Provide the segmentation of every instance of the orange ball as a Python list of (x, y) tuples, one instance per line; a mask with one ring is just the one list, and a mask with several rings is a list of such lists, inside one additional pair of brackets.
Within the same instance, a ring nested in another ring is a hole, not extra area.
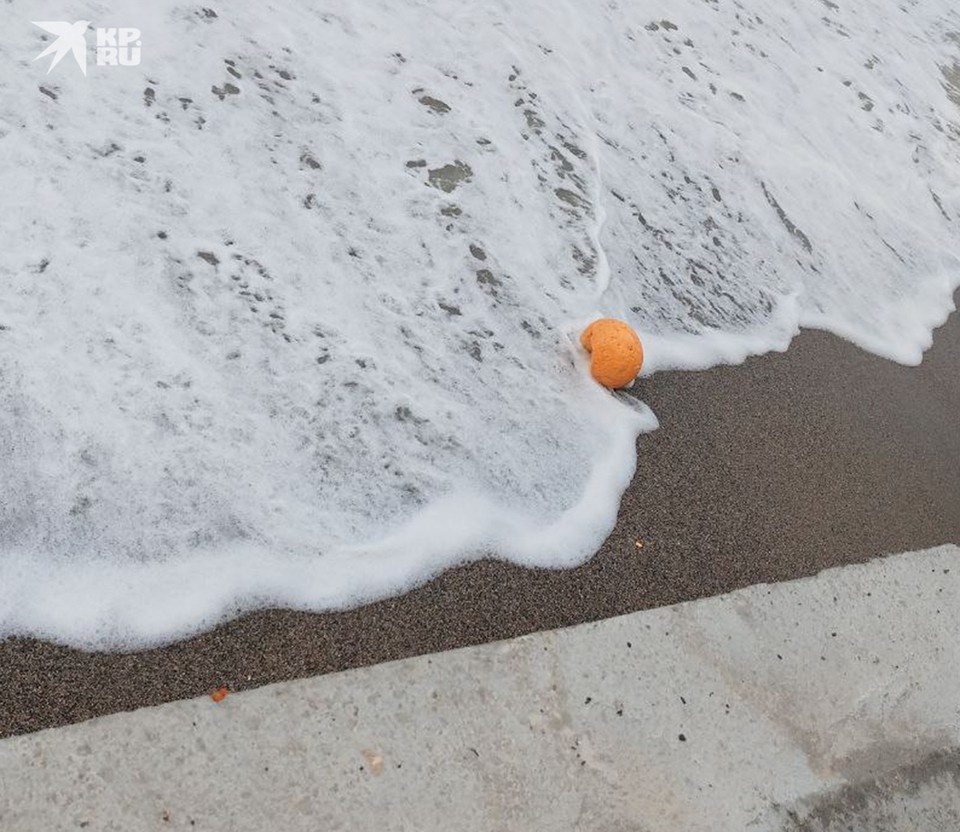
[(643, 360), (643, 350), (641, 342), (635, 331), (623, 321), (607, 318), (603, 318), (594, 321), (585, 328), (580, 337), (581, 344), (591, 355), (591, 374), (596, 381), (609, 388), (619, 388), (627, 385), (639, 374)]

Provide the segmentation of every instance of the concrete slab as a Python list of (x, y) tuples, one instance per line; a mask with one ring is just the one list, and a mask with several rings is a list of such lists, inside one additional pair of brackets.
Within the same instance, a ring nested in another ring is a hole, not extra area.
[(254, 690), (215, 703), (208, 699), (180, 702), (0, 742), (0, 831), (68, 830), (442, 830), (576, 830), (665, 832), (743, 830), (942, 830), (960, 826), (960, 547), (943, 547), (825, 572), (816, 578), (748, 589), (728, 595), (544, 634)]

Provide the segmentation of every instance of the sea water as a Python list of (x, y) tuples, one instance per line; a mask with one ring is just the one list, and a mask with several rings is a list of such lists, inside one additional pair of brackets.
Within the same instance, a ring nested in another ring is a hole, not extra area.
[(44, 32), (29, 21), (50, 19), (49, 8), (7, 5), (0, 13), (0, 223), (0, 634), (29, 633), (92, 647), (132, 646), (171, 639), (258, 605), (335, 609), (401, 591), (454, 563), (491, 553), (524, 564), (564, 567), (589, 558), (611, 528), (634, 466), (636, 434), (657, 424), (641, 402), (630, 408), (591, 381), (576, 335), (596, 315), (623, 317), (642, 333), (648, 372), (741, 362), (747, 355), (785, 349), (801, 326), (825, 328), (889, 359), (915, 365), (950, 310), (960, 272), (960, 15), (952, 0), (879, 4), (870, 0), (409, 2), (318, 3), (232, 2), (208, 8), (164, 0), (88, 6), (71, 0), (57, 6), (60, 18), (142, 30), (140, 66), (77, 68), (70, 55), (47, 76)]

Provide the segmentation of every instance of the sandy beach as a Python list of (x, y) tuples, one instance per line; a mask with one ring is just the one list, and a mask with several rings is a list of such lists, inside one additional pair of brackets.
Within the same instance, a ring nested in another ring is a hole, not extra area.
[(126, 654), (86, 653), (31, 639), (15, 638), (0, 644), (0, 736), (24, 733), (109, 713), (205, 694), (225, 684), (231, 691), (499, 639), (713, 595), (760, 582), (774, 582), (810, 575), (829, 567), (960, 540), (960, 438), (955, 427), (960, 405), (960, 319), (955, 315), (937, 333), (920, 367), (906, 367), (875, 357), (828, 333), (804, 331), (785, 353), (752, 358), (742, 365), (699, 372), (663, 373), (641, 380), (635, 393), (655, 410), (662, 427), (639, 438), (637, 471), (622, 501), (618, 524), (592, 561), (570, 571), (528, 570), (491, 559), (454, 568), (406, 595), (348, 611), (324, 614), (269, 610), (248, 614), (200, 636), (162, 648)]

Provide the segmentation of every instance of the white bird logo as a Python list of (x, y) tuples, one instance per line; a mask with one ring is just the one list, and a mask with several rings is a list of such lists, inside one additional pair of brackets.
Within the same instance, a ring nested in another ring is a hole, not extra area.
[(64, 22), (41, 22), (33, 21), (33, 24), (56, 36), (56, 40), (52, 43), (33, 60), (37, 60), (53, 53), (53, 59), (48, 69), (47, 74), (63, 59), (68, 52), (72, 53), (85, 77), (86, 75), (87, 48), (85, 33), (91, 21), (82, 20), (71, 24)]

